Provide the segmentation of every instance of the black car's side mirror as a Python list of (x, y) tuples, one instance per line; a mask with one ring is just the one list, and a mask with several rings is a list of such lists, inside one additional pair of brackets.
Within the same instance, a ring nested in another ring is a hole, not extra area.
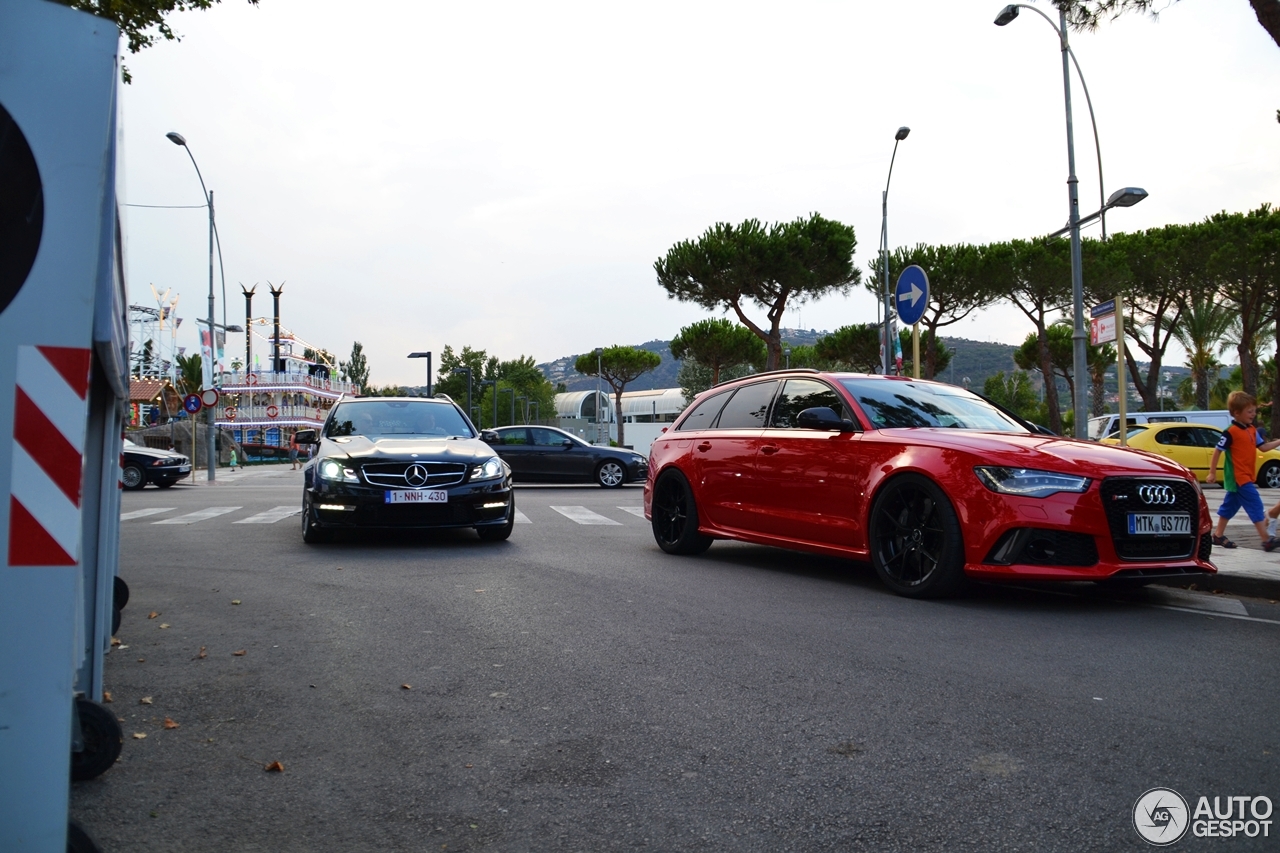
[(840, 432), (851, 432), (855, 430), (855, 426), (851, 420), (842, 418), (829, 407), (814, 407), (803, 410), (797, 415), (796, 426), (802, 429), (829, 430), (836, 430)]
[(497, 431), (489, 429), (480, 430), (480, 440), (488, 444), (493, 445), (502, 443), (502, 439), (500, 435)]
[(566, 449), (572, 448), (574, 446), (574, 442), (569, 439), (564, 439), (561, 443), (562, 447)]
[(297, 443), (310, 445), (319, 443), (316, 429), (303, 429), (297, 431), (294, 436)]

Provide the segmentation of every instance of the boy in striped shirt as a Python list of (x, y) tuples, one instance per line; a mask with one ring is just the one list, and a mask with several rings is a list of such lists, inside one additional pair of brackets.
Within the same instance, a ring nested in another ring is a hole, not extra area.
[(1264, 442), (1253, 424), (1257, 410), (1257, 401), (1253, 396), (1241, 391), (1235, 391), (1228, 396), (1228, 408), (1233, 421), (1224, 432), (1213, 452), (1210, 462), (1206, 483), (1215, 483), (1219, 458), (1225, 456), (1223, 485), (1227, 493), (1218, 511), (1218, 517), (1213, 536), (1213, 545), (1229, 549), (1238, 547), (1225, 534), (1228, 520), (1242, 507), (1256, 527), (1265, 551), (1270, 552), (1280, 547), (1280, 540), (1268, 534), (1267, 515), (1254, 479), (1258, 451), (1265, 452), (1280, 446), (1280, 439)]

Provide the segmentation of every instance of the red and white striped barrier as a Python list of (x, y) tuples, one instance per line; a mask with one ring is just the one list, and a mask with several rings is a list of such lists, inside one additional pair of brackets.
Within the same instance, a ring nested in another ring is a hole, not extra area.
[(87, 398), (90, 370), (90, 349), (23, 345), (17, 350), (8, 561), (8, 566), (58, 566), (79, 564), (81, 533), (82, 466), (87, 417)]

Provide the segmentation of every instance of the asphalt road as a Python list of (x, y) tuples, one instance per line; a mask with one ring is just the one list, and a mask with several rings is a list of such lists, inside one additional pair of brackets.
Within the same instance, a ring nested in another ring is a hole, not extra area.
[[(1083, 584), (1020, 590), (982, 586), (957, 600), (918, 603), (888, 594), (867, 565), (721, 542), (700, 558), (675, 558), (660, 553), (642, 516), (640, 489), (521, 488), (516, 503), (526, 518), (506, 543), (482, 543), (469, 530), (432, 535), (366, 535), (331, 545), (305, 546), (299, 532), (300, 475), (284, 471), (214, 487), (188, 486), (124, 494), (121, 573), (133, 590), (105, 676), (126, 740), (121, 760), (102, 777), (73, 786), (72, 812), (106, 851), (770, 851), (1141, 850), (1147, 847), (1133, 828), (1133, 804), (1146, 790), (1166, 785), (1188, 798), (1266, 795), (1279, 804), (1280, 606), (1162, 588), (1119, 598)], [(1183, 838), (1176, 850), (1276, 850), (1280, 813), (1268, 838)], [(235, 508), (188, 524), (182, 516), (215, 507)]]

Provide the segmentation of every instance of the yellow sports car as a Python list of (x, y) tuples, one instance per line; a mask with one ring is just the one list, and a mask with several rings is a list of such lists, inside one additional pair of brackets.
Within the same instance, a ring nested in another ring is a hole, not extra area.
[[(1127, 446), (1166, 457), (1186, 467), (1203, 483), (1206, 479), (1213, 450), (1222, 434), (1220, 430), (1208, 424), (1180, 423), (1160, 423), (1132, 426), (1126, 436)], [(1258, 454), (1255, 479), (1259, 487), (1280, 489), (1280, 449)], [(1216, 481), (1221, 482), (1224, 460), (1220, 457)], [(1116, 445), (1120, 442), (1115, 437), (1102, 439), (1100, 443)]]

